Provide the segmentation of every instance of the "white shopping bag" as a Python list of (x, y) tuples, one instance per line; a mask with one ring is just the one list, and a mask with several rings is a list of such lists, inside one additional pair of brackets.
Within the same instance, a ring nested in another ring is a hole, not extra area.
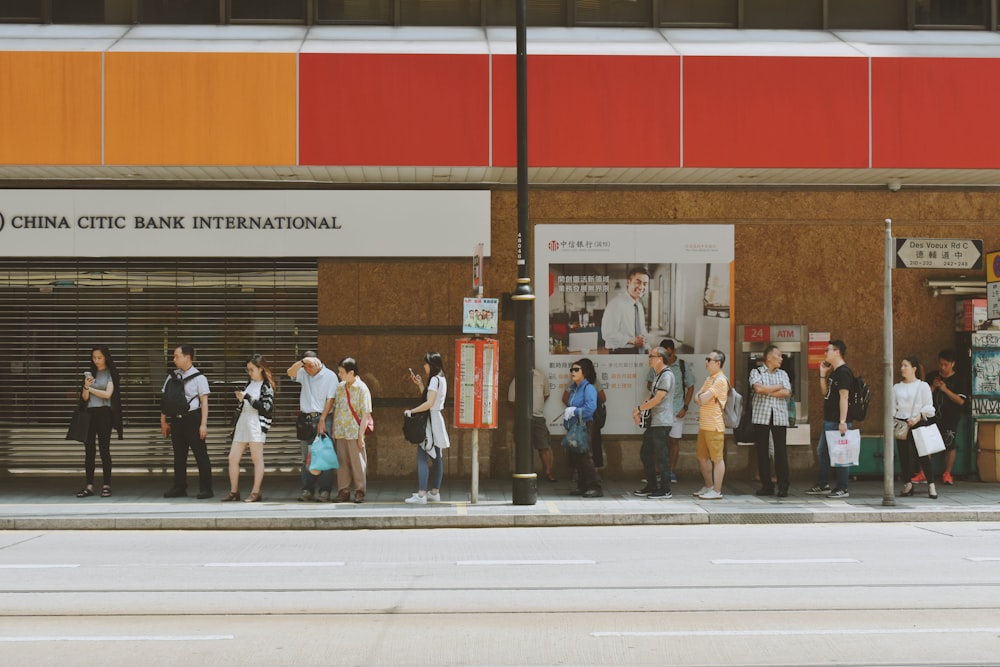
[(851, 429), (842, 436), (838, 430), (826, 431), (826, 440), (832, 467), (849, 467), (859, 464), (861, 438), (859, 429)]
[(912, 428), (911, 431), (919, 457), (927, 456), (945, 450), (945, 445), (941, 434), (937, 424), (929, 424), (929, 425)]

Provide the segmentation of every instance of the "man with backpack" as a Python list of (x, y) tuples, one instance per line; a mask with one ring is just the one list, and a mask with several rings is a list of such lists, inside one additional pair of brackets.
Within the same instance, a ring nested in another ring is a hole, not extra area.
[(173, 360), (176, 370), (169, 374), (162, 388), (161, 411), (160, 419), (163, 436), (171, 438), (174, 458), (174, 484), (163, 494), (167, 498), (187, 496), (187, 463), (188, 449), (193, 452), (199, 471), (199, 488), (198, 499), (213, 498), (211, 466), (206, 445), (207, 432), (209, 384), (206, 377), (193, 364), (193, 347), (189, 345), (178, 345), (173, 352)]
[(831, 463), (826, 435), (826, 431), (838, 431), (842, 435), (852, 427), (849, 415), (849, 406), (851, 390), (854, 383), (854, 376), (844, 359), (847, 347), (845, 342), (838, 339), (830, 342), (826, 348), (825, 359), (821, 364), (819, 377), (821, 390), (824, 394), (823, 411), (823, 424), (820, 431), (817, 451), (819, 470), (819, 481), (805, 493), (812, 495), (825, 495), (830, 498), (840, 499), (849, 497), (848, 486), (850, 467), (836, 467), (836, 486), (831, 490), (829, 483), (831, 472)]
[(706, 500), (723, 499), (721, 489), (725, 473), (724, 451), (725, 425), (723, 418), (723, 411), (727, 403), (730, 386), (730, 382), (722, 371), (726, 356), (720, 350), (713, 350), (705, 357), (707, 377), (703, 385), (695, 396), (695, 402), (700, 406), (697, 442), (697, 456), (705, 485), (693, 495)]

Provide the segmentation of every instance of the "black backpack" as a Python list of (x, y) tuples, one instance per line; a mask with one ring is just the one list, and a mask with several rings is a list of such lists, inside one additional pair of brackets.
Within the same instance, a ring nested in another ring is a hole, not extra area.
[(161, 413), (170, 417), (176, 417), (185, 415), (189, 410), (189, 401), (185, 394), (185, 386), (187, 382), (204, 374), (200, 371), (183, 378), (178, 378), (175, 373), (171, 373), (168, 378), (162, 395), (160, 405)]
[(869, 405), (871, 401), (871, 392), (870, 388), (861, 375), (854, 375), (849, 394), (848, 403), (848, 421), (863, 421), (866, 417)]

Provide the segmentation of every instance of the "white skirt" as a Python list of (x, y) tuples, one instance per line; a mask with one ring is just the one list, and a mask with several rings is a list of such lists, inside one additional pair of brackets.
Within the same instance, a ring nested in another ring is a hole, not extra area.
[(241, 443), (246, 442), (265, 442), (266, 434), (262, 431), (258, 411), (252, 407), (248, 402), (244, 402), (242, 410), (234, 431), (233, 441)]
[(428, 440), (435, 446), (443, 450), (450, 447), (450, 440), (444, 419), (442, 414), (442, 410), (432, 410), (429, 411), (429, 416), (426, 433), (427, 431)]

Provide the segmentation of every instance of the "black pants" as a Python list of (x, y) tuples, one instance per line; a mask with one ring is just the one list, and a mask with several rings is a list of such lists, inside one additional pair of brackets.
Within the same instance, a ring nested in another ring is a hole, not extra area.
[[(584, 491), (593, 489), (597, 490), (601, 489), (601, 485), (598, 480), (592, 457), (592, 448), (590, 446), (586, 452), (579, 453), (566, 448), (568, 458), (569, 466), (577, 471), (577, 485), (579, 490)], [(585, 423), (589, 434), (592, 436), (594, 429), (592, 421)]]
[(174, 487), (180, 489), (187, 489), (187, 458), (189, 450), (193, 452), (198, 467), (200, 492), (212, 492), (212, 472), (206, 442), (200, 437), (201, 409), (188, 412), (184, 417), (171, 419), (171, 439), (174, 457)]
[(645, 430), (640, 451), (640, 455), (647, 481), (646, 487), (650, 489), (657, 488), (656, 477), (656, 467), (658, 464), (661, 474), (661, 482), (657, 489), (668, 494), (671, 490), (670, 475), (671, 471), (669, 457), (669, 433), (670, 427), (664, 426), (652, 426)]
[(769, 450), (769, 439), (773, 439), (774, 447), (774, 463), (779, 489), (786, 492), (789, 487), (789, 468), (787, 452), (787, 427), (773, 424), (774, 418), (773, 413), (769, 424), (754, 424), (755, 440), (755, 445), (760, 481), (764, 488), (773, 488)]
[(90, 424), (85, 444), (85, 463), (86, 481), (87, 485), (93, 485), (96, 465), (96, 456), (99, 443), (103, 477), (103, 485), (111, 485), (112, 461), (110, 450), (110, 443), (112, 427), (112, 415), (110, 407), (89, 407)]
[(933, 472), (932, 457), (928, 456), (920, 457), (917, 453), (911, 429), (905, 441), (896, 439), (897, 448), (899, 453), (900, 465), (903, 483), (909, 483), (915, 473), (913, 469), (913, 461), (917, 459), (919, 468), (920, 467), (929, 483), (935, 483)]

